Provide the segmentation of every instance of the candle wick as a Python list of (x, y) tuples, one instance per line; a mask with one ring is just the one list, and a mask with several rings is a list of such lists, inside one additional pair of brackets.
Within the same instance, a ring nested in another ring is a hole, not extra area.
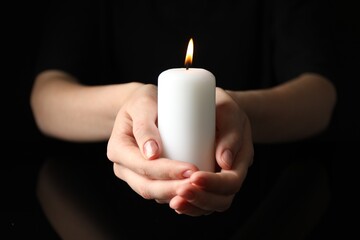
[(189, 68), (189, 63), (185, 63), (185, 67), (187, 71)]

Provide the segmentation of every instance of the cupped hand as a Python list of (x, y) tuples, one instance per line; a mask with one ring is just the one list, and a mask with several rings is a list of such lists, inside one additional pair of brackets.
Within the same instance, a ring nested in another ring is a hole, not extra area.
[(146, 199), (153, 199), (160, 203), (168, 203), (176, 194), (177, 189), (182, 185), (189, 182), (189, 178), (192, 173), (198, 170), (195, 166), (189, 163), (172, 160), (160, 157), (162, 150), (161, 140), (157, 126), (157, 87), (153, 85), (147, 84), (140, 87), (131, 95), (120, 109), (116, 117), (112, 132), (107, 145), (107, 156), (109, 160), (113, 162), (113, 168), (116, 176), (126, 182), (133, 190)]
[(254, 154), (250, 123), (248, 117), (239, 107), (229, 94), (221, 88), (216, 88), (216, 123), (217, 131), (216, 150), (215, 154), (217, 163), (219, 167), (219, 171), (212, 173), (210, 172), (198, 171), (192, 174), (188, 181), (180, 184), (177, 188), (175, 197), (170, 200), (170, 207), (180, 214), (186, 214), (192, 216), (196, 216), (207, 215), (213, 212), (222, 212), (228, 209), (231, 205), (236, 194), (240, 189), (246, 177), (248, 169), (252, 163)]

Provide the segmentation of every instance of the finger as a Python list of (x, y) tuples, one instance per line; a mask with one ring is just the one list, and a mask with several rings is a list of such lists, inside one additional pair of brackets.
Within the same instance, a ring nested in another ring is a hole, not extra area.
[(131, 107), (128, 111), (133, 123), (132, 130), (133, 128), (133, 134), (140, 149), (144, 157), (148, 159), (154, 159), (159, 157), (161, 153), (162, 147), (160, 135), (158, 129), (156, 125), (157, 119), (157, 102), (156, 87), (152, 85), (145, 85), (141, 91), (144, 91), (144, 94), (139, 94), (139, 96)]
[(241, 146), (242, 142), (242, 133), (244, 126), (244, 122), (246, 119), (246, 115), (241, 113), (241, 111), (238, 106), (229, 95), (222, 90), (218, 88), (217, 91), (217, 112), (216, 110), (217, 118), (216, 116), (217, 134), (216, 151), (215, 153), (217, 162), (222, 169), (231, 169), (235, 156), (239, 150)]
[(140, 175), (142, 175), (152, 179), (180, 179), (189, 177), (197, 169), (195, 165), (189, 163), (166, 159), (157, 159), (156, 162), (146, 160), (141, 153), (132, 133), (132, 121), (129, 115), (122, 109), (117, 116), (112, 133), (107, 146), (107, 155), (108, 159), (115, 163), (122, 165), (130, 169)]
[(223, 169), (219, 172), (215, 173), (200, 171), (193, 173), (190, 178), (191, 182), (207, 191), (223, 195), (230, 195), (235, 193), (239, 191), (247, 175), (248, 169), (253, 161), (254, 152), (252, 142), (251, 140), (244, 142), (241, 148), (237, 153), (233, 161), (234, 162), (231, 170)]
[(240, 163), (233, 164), (237, 167), (233, 170), (221, 170), (221, 172), (216, 173), (212, 173), (203, 171), (199, 171), (192, 174), (190, 178), (190, 182), (194, 185), (204, 190), (204, 191), (211, 192), (215, 194), (224, 195), (233, 195), (239, 191), (246, 177), (247, 173), (247, 168), (248, 170), (247, 164), (242, 163), (239, 161)]
[(204, 210), (193, 205), (187, 201), (183, 198), (179, 196), (175, 196), (170, 202), (169, 204), (170, 208), (174, 209), (178, 214), (185, 214), (191, 216), (195, 216), (193, 217), (199, 216), (208, 215), (212, 213), (213, 211)]
[(241, 148), (239, 152), (237, 154), (234, 169), (244, 170), (248, 171), (246, 170), (252, 165), (254, 157), (254, 148), (251, 129), (250, 122), (248, 118), (247, 117), (245, 123), (244, 121), (243, 135), (244, 135)]
[(149, 179), (164, 180), (171, 180), (182, 179), (190, 177), (193, 172), (197, 171), (196, 166), (189, 163), (162, 158), (151, 161), (144, 159), (140, 152), (138, 148), (134, 146), (128, 146), (121, 151), (119, 150), (115, 150), (116, 157), (113, 158), (119, 160), (120, 165), (125, 166), (137, 174)]
[(251, 129), (247, 126), (244, 130), (244, 135), (247, 136), (247, 140), (243, 142), (241, 149), (238, 152), (235, 157), (232, 169), (230, 170), (223, 169), (219, 172), (214, 174), (214, 173), (199, 171), (191, 175), (190, 179), (191, 183), (196, 185), (208, 191), (219, 194), (225, 195), (229, 195), (237, 193), (240, 189), (247, 175), (248, 169), (252, 164), (254, 155), (254, 151), (250, 133)]
[(215, 194), (211, 192), (204, 191), (197, 187), (191, 184), (187, 184), (189, 185), (184, 185), (180, 186), (176, 193), (194, 206), (201, 209), (209, 212), (213, 211), (222, 212), (228, 209), (231, 205), (234, 195), (235, 194), (229, 195), (223, 195)]
[(176, 189), (183, 184), (189, 183), (189, 179), (177, 180), (152, 180), (145, 177), (137, 174), (126, 168), (118, 164), (114, 164), (114, 172), (117, 177), (123, 180), (128, 183), (128, 184), (134, 191), (145, 199), (154, 199), (160, 202), (168, 202), (174, 197), (176, 193)]
[(241, 134), (240, 130), (237, 131), (232, 128), (230, 128), (231, 124), (226, 124), (224, 121), (224, 127), (220, 128), (217, 132), (217, 141), (216, 146), (215, 155), (217, 162), (222, 169), (231, 169), (232, 166), (234, 161), (235, 156), (239, 150), (241, 145)]

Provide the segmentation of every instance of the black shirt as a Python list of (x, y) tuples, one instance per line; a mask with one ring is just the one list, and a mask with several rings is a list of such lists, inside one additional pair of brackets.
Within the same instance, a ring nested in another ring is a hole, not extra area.
[[(305, 72), (320, 73), (334, 81), (332, 46), (332, 27), (329, 1), (321, 0), (228, 0), (216, 1), (196, 0), (168, 1), (129, 0), (131, 1), (53, 1), (51, 7), (48, 11), (49, 18), (46, 24), (44, 38), (38, 60), (37, 72), (47, 69), (58, 69), (66, 71), (74, 75), (84, 84), (102, 84), (119, 83), (135, 81), (156, 84), (158, 75), (165, 69), (183, 67), (187, 45), (191, 36), (194, 40), (195, 46), (193, 66), (210, 70), (216, 77), (217, 85), (226, 89), (240, 90), (266, 88), (289, 80)], [(255, 154), (256, 159), (241, 190), (230, 209), (224, 213), (211, 215), (205, 218), (194, 218), (176, 215), (166, 206), (140, 199), (127, 185), (114, 189), (107, 201), (116, 203), (116, 208), (111, 205), (109, 212), (113, 213), (115, 228), (125, 235), (134, 236), (144, 235), (160, 239), (179, 238), (183, 239), (193, 235), (198, 238), (226, 239), (239, 229), (268, 192), (269, 187), (281, 171), (275, 161), (295, 157), (282, 149), (267, 148), (263, 151)], [(258, 165), (258, 158), (264, 159), (262, 165)], [(166, 236), (165, 232), (170, 232), (170, 237)]]
[(190, 37), (194, 38), (195, 47), (194, 58), (192, 67), (206, 68), (216, 76), (218, 86), (228, 89), (242, 90), (269, 87), (291, 79), (304, 72), (314, 72), (322, 74), (333, 81), (331, 20), (328, 1), (316, 0), (275, 0), (209, 1), (203, 0), (167, 1), (163, 0), (153, 1), (132, 0), (128, 1), (66, 1), (54, 2), (50, 11), (38, 64), (38, 71), (50, 68), (66, 70), (87, 84), (101, 84), (137, 81), (156, 84), (158, 75), (163, 71), (169, 68), (183, 67), (187, 45)]

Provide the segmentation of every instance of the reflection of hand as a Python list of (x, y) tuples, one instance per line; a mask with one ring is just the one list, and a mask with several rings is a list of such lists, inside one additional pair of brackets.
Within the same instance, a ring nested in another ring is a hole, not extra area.
[(219, 172), (214, 173), (199, 171), (192, 174), (189, 180), (179, 186), (176, 191), (176, 195), (170, 202), (170, 207), (179, 213), (194, 216), (198, 216), (210, 213), (216, 211), (221, 212), (226, 210), (230, 207), (235, 195), (239, 190), (246, 176), (248, 168), (252, 163), (253, 159), (253, 147), (250, 123), (245, 113), (241, 110), (233, 99), (223, 90), (217, 87), (216, 96), (216, 119), (217, 134), (216, 151), (216, 160), (220, 168)]
[(143, 85), (133, 93), (118, 112), (108, 144), (107, 156), (114, 164), (113, 166), (115, 175), (126, 182), (133, 190), (146, 199), (154, 199), (159, 202), (164, 203), (168, 203), (175, 195), (177, 190), (181, 184), (189, 183), (188, 177), (198, 169), (192, 164), (163, 158), (159, 158), (162, 148), (160, 136), (156, 125), (157, 117), (157, 88), (153, 85)]

